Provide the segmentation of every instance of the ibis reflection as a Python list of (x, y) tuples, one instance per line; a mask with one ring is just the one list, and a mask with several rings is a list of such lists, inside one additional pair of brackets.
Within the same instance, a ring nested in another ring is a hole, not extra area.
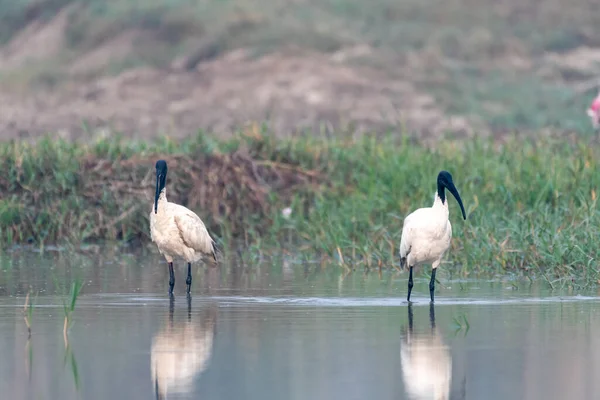
[(414, 332), (413, 325), (413, 314), (412, 305), (408, 305), (408, 330), (404, 326), (400, 352), (404, 383), (408, 395), (411, 400), (422, 400), (426, 399), (437, 400), (449, 400), (452, 374), (452, 361), (450, 351), (447, 345), (443, 342), (441, 334), (435, 325), (435, 314), (434, 305), (430, 303), (430, 330)]
[(194, 380), (208, 367), (212, 352), (218, 311), (217, 307), (213, 305), (208, 306), (193, 315), (191, 311), (191, 296), (187, 295), (187, 317), (174, 319), (174, 300), (171, 296), (168, 321), (163, 329), (154, 336), (151, 349), (151, 372), (156, 398), (163, 399), (169, 394), (182, 393), (192, 393)]

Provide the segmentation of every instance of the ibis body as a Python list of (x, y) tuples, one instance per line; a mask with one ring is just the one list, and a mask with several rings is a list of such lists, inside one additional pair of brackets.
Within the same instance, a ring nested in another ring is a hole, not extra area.
[(156, 190), (154, 203), (150, 215), (150, 228), (152, 241), (156, 243), (157, 247), (168, 263), (170, 276), (169, 285), (169, 293), (172, 294), (175, 281), (173, 266), (173, 258), (182, 258), (188, 262), (188, 269), (186, 282), (188, 294), (190, 291), (192, 279), (191, 274), (191, 263), (197, 262), (205, 255), (211, 255), (216, 263), (216, 255), (214, 242), (201, 219), (194, 212), (183, 206), (168, 201), (165, 188), (167, 172), (167, 164), (163, 159), (156, 162)]
[(429, 285), (431, 301), (434, 302), (435, 275), (443, 257), (450, 245), (452, 234), (452, 228), (449, 219), (449, 209), (445, 189), (449, 190), (459, 203), (465, 221), (466, 216), (463, 204), (459, 194), (453, 182), (451, 174), (446, 171), (442, 171), (438, 174), (437, 183), (437, 189), (432, 207), (417, 209), (406, 217), (403, 223), (400, 248), (401, 267), (408, 265), (409, 270), (408, 293), (407, 299), (410, 303), (410, 297), (413, 285), (413, 267), (423, 264), (432, 264), (431, 280)]

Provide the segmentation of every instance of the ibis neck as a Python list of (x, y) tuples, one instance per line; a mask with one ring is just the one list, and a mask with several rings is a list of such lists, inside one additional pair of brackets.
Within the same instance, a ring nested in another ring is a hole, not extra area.
[(159, 194), (157, 212), (161, 214), (161, 210), (164, 210), (164, 206), (167, 202), (166, 192), (166, 188), (163, 188)]
[(442, 189), (442, 194), (440, 197), (440, 192), (436, 192), (435, 194), (434, 201), (432, 208), (435, 209), (444, 211), (446, 215), (447, 214), (449, 213), (448, 209), (448, 205), (447, 198), (445, 198), (444, 194), (444, 189)]
[(446, 195), (446, 188), (442, 183), (438, 181), (437, 186), (437, 196), (440, 198), (442, 203), (446, 203), (447, 200)]
[(166, 189), (167, 188), (163, 188), (159, 195), (159, 203), (163, 202), (167, 202)]

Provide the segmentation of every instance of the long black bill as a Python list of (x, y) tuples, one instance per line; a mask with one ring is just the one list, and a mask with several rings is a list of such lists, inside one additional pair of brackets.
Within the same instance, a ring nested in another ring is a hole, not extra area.
[(156, 179), (156, 185), (155, 200), (154, 205), (155, 215), (157, 212), (157, 208), (159, 196), (162, 189), (161, 186), (161, 175), (159, 174), (157, 174)]
[(450, 191), (455, 198), (459, 204), (461, 209), (464, 220), (467, 220), (466, 215), (464, 207), (460, 196), (458, 191), (452, 182), (445, 184), (446, 188)]

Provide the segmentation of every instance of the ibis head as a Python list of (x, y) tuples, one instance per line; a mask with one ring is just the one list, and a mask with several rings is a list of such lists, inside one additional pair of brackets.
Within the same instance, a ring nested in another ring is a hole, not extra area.
[(161, 192), (165, 188), (167, 172), (167, 164), (165, 160), (158, 160), (155, 165), (156, 171), (156, 188), (154, 206), (155, 213), (157, 213), (158, 200)]
[(466, 220), (466, 215), (462, 200), (460, 196), (458, 191), (454, 185), (452, 177), (450, 173), (446, 171), (442, 171), (438, 173), (437, 184), (437, 189), (438, 195), (444, 204), (446, 200), (445, 192), (445, 188), (449, 190), (455, 198), (460, 206), (462, 213), (464, 219)]

